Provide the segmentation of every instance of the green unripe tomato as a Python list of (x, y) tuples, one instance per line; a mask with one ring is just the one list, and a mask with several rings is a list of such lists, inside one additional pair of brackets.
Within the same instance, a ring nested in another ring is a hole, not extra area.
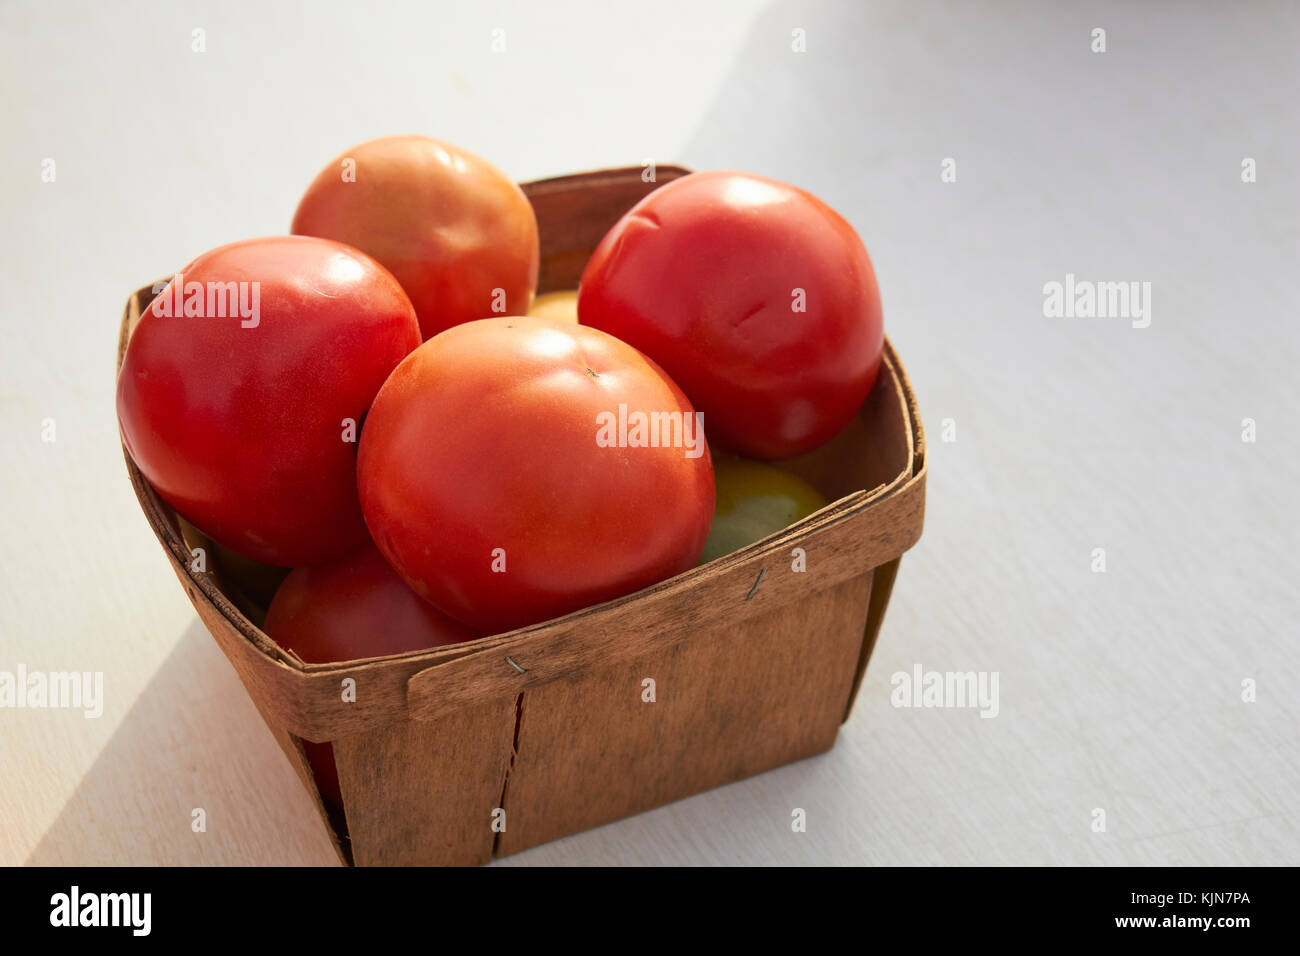
[(716, 499), (713, 523), (699, 564), (703, 564), (738, 550), (786, 527), (826, 506), (828, 502), (818, 491), (801, 478), (772, 465), (736, 457), (714, 454), (714, 465)]

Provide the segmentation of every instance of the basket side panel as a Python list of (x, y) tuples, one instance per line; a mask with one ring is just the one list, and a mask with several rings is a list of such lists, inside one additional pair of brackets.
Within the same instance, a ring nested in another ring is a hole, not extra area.
[[(516, 761), (510, 775), (507, 801), (508, 826), (497, 847), (500, 856), (615, 820), (832, 748), (854, 676), (867, 615), (872, 575), (862, 574), (739, 622), (707, 628), (642, 659), (592, 671), (573, 681), (556, 681), (527, 692), (522, 712)], [(648, 701), (647, 678), (654, 681), (654, 701)]]
[(851, 713), (864, 677), (872, 653), (879, 634), (901, 561), (901, 557), (878, 566), (874, 571), (870, 602), (857, 669), (843, 719), (847, 721)]
[(349, 736), (333, 743), (353, 856), (357, 865), (476, 865), (490, 861), (494, 842), (493, 811), (500, 806), (505, 779), (512, 759), (517, 709), (514, 699), (476, 705), (434, 722), (404, 722)]

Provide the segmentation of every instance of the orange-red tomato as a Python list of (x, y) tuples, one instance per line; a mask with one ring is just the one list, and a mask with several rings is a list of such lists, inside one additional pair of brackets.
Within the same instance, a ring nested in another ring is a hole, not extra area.
[(292, 222), (291, 232), (336, 239), (370, 254), (393, 273), (414, 304), (425, 339), (450, 326), (489, 316), (527, 312), (535, 291), (539, 266), (539, 237), (535, 214), (523, 191), (499, 169), (473, 153), (423, 135), (385, 137), (360, 144), (335, 159), (319, 173), (302, 198)]
[(871, 260), (852, 226), (821, 200), (793, 186), (754, 175), (722, 171), (691, 174), (651, 192), (609, 231), (593, 254), (582, 276), (579, 297), (579, 321), (617, 336), (661, 365), (705, 416), (711, 441), (747, 457), (782, 460), (809, 451), (837, 434), (862, 405), (877, 376), (884, 342), (880, 298)]
[(355, 489), (356, 438), (372, 399), (396, 364), (421, 341), (414, 311), (395, 279), (369, 256), (340, 243), (308, 237), (285, 236), (236, 242), (213, 250), (193, 261), (157, 296), (130, 338), (117, 384), (117, 410), (122, 436), (130, 455), (160, 496), (211, 538), (243, 556), (282, 567), (319, 563), (342, 555), (367, 539)]
[[(415, 591), (447, 613), (484, 631), (501, 631), (541, 621), (639, 589), (694, 566), (707, 538), (714, 502), (713, 473), (704, 438), (690, 403), (663, 371), (626, 344), (595, 330), (536, 317), (507, 317), (462, 324), (426, 342), (395, 370), (373, 404), (361, 441), (357, 472), (363, 511), (377, 546)], [(656, 413), (658, 429), (645, 424)]]
[[(446, 616), (413, 593), (370, 542), (342, 558), (320, 566), (294, 569), (279, 587), (267, 613), (264, 631), (276, 642), (309, 663), (341, 662), (403, 653), (463, 642), (480, 636), (477, 632)], [(302, 741), (322, 794), (337, 806), (342, 802), (331, 744)]]

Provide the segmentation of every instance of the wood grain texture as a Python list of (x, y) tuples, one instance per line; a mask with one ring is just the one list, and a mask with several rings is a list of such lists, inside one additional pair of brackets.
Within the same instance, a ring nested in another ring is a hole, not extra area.
[[(712, 626), (682, 634), (683, 639), (612, 665), (597, 657), (588, 671), (529, 690), (524, 696), (517, 756), (510, 777), (506, 805), (508, 825), (497, 850), (503, 856), (568, 834), (593, 827), (831, 749), (847, 705), (867, 614), (871, 575), (865, 574)], [(653, 680), (654, 701), (649, 701), (645, 680)]]
[(847, 721), (850, 716), (884, 620), (885, 614), (901, 562), (901, 557), (878, 565), (872, 573), (870, 600), (863, 638), (860, 646), (859, 657), (850, 695), (847, 702), (843, 719)]
[(516, 722), (515, 701), (508, 700), (464, 708), (436, 722), (407, 722), (341, 738), (334, 746), (352, 851), (357, 865), (473, 865), (486, 863), (491, 857), (495, 837), (492, 812), (500, 806), (503, 787), (510, 762)]

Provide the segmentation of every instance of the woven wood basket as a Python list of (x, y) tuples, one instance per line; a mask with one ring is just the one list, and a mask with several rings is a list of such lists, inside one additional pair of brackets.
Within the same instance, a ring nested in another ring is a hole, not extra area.
[[(877, 385), (850, 426), (827, 446), (783, 466), (807, 478), (832, 504), (776, 535), (644, 590), (540, 625), (437, 650), (337, 664), (306, 664), (276, 645), (259, 627), (281, 571), (256, 566), (213, 547), (206, 571), (195, 571), (191, 548), (212, 545), (159, 498), (128, 456), (126, 465), (141, 507), (195, 609), (237, 672), (263, 718), (312, 795), (345, 864), (478, 864), (829, 750), (854, 701), (881, 625), (901, 557), (921, 536), (924, 509), (925, 443), (916, 402), (896, 353), (888, 342)], [(688, 171), (662, 166), (651, 184), (637, 167), (588, 173), (524, 184), (542, 231), (539, 293), (575, 288), (590, 253), (613, 223), (648, 192)], [(326, 809), (304, 754), (303, 741), (332, 742), (344, 805), (341, 813)], [(118, 368), (130, 334), (154, 295), (152, 284), (131, 296), (120, 328)], [(356, 703), (342, 702), (342, 681), (356, 681)], [(645, 678), (655, 681), (654, 702), (642, 699)]]

